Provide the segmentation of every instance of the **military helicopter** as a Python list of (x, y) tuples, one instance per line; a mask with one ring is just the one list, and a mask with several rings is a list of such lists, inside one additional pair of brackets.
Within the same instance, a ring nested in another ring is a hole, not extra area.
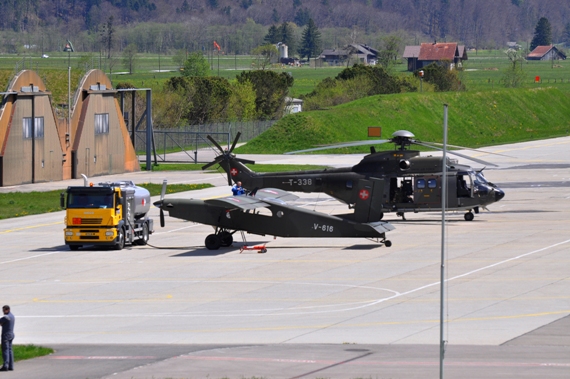
[[(386, 239), (385, 233), (394, 229), (393, 225), (382, 221), (363, 223), (354, 221), (352, 215), (329, 215), (286, 203), (295, 200), (298, 196), (279, 189), (265, 188), (252, 191), (245, 195), (204, 200), (192, 199), (165, 199), (166, 184), (164, 182), (160, 200), (154, 203), (160, 210), (160, 223), (163, 228), (165, 224), (164, 211), (168, 212), (169, 216), (213, 226), (216, 230), (205, 238), (205, 245), (207, 249), (214, 250), (232, 245), (233, 241), (233, 234), (239, 231), (260, 235), (271, 235), (283, 237), (321, 237), (326, 238), (345, 237), (362, 237), (374, 240), (387, 247), (391, 247), (391, 241)], [(259, 212), (265, 208), (269, 211)], [(245, 243), (245, 237), (242, 233)]]
[[(218, 163), (227, 174), (228, 184), (232, 186), (232, 181), (241, 181), (244, 187), (250, 189), (268, 187), (277, 188), (295, 192), (321, 192), (347, 204), (350, 209), (354, 209), (354, 219), (359, 222), (372, 222), (381, 220), (385, 213), (394, 212), (405, 220), (405, 212), (441, 211), (442, 181), (447, 179), (447, 210), (452, 211), (465, 210), (464, 219), (471, 222), (479, 209), (502, 199), (505, 194), (498, 186), (486, 180), (481, 169), (477, 171), (468, 165), (458, 164), (458, 160), (447, 158), (447, 178), (443, 179), (442, 166), (442, 157), (430, 156), (420, 156), (420, 151), (409, 149), (413, 144), (440, 150), (441, 144), (418, 141), (410, 131), (400, 130), (393, 133), (391, 139), (352, 142), (291, 152), (286, 154), (310, 152), (327, 149), (372, 144), (394, 143), (395, 147), (394, 151), (377, 151), (372, 145), (369, 153), (357, 164), (351, 167), (304, 171), (273, 173), (256, 173), (244, 165), (255, 162), (239, 158), (232, 153), (240, 136), (238, 132), (230, 149), (224, 150), (211, 136), (207, 137), (221, 153), (213, 161), (203, 166), (203, 171)], [(446, 152), (485, 165), (497, 166), (488, 162), (451, 151)], [(456, 148), (462, 147), (451, 145), (447, 145)]]

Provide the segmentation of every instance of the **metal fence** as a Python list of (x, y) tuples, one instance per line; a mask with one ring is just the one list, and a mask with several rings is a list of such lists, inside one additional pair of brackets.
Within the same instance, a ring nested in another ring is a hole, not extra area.
[[(209, 162), (212, 158), (212, 143), (206, 138), (209, 134), (223, 149), (232, 144), (237, 132), (241, 133), (239, 143), (247, 142), (270, 128), (276, 121), (271, 120), (267, 121), (255, 121), (207, 124), (181, 127), (174, 129), (153, 129), (152, 150), (154, 154), (153, 159), (155, 163), (162, 162), (181, 162), (204, 163)], [(135, 148), (142, 160), (146, 143), (146, 130), (136, 130)]]

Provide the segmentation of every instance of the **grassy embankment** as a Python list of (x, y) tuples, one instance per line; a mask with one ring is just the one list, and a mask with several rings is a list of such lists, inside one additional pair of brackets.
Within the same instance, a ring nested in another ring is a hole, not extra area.
[[(368, 97), (323, 111), (305, 112), (285, 117), (270, 129), (247, 144), (236, 149), (236, 153), (260, 153), (275, 154), (327, 144), (367, 139), (367, 126), (382, 126), (382, 138), (390, 138), (394, 131), (403, 129), (411, 131), (420, 140), (438, 142), (442, 141), (443, 104), (449, 104), (448, 143), (468, 147), (477, 147), (510, 143), (570, 135), (570, 109), (567, 105), (570, 100), (570, 94), (557, 88), (540, 87), (532, 89), (499, 89), (483, 91), (443, 93), (411, 93)], [(369, 146), (330, 151), (336, 153), (368, 152)], [(386, 143), (382, 148), (389, 149), (394, 147)]]

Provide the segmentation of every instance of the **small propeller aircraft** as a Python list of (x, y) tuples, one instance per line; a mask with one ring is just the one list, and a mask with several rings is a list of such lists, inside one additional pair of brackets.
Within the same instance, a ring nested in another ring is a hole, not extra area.
[[(468, 165), (458, 164), (457, 160), (447, 158), (447, 177), (443, 179), (442, 164), (442, 157), (428, 156), (421, 156), (419, 151), (410, 149), (410, 145), (419, 145), (439, 150), (441, 144), (418, 141), (410, 131), (401, 130), (393, 133), (391, 139), (367, 141), (359, 141), (292, 152), (286, 154), (301, 153), (329, 149), (370, 144), (394, 143), (397, 148), (393, 151), (376, 151), (372, 145), (369, 153), (356, 166), (319, 170), (273, 173), (255, 173), (244, 164), (254, 164), (254, 161), (238, 158), (232, 153), (240, 136), (238, 132), (230, 149), (224, 150), (211, 136), (207, 137), (221, 153), (211, 162), (203, 166), (204, 170), (218, 163), (227, 174), (228, 184), (232, 186), (232, 181), (241, 181), (244, 188), (248, 189), (268, 187), (297, 192), (322, 192), (348, 205), (349, 209), (354, 209), (354, 220), (363, 223), (373, 222), (381, 220), (385, 213), (394, 212), (404, 219), (407, 212), (437, 211), (441, 210), (442, 182), (447, 179), (447, 211), (465, 210), (464, 220), (472, 222), (475, 213), (479, 213), (479, 209), (502, 199), (505, 194), (498, 186), (486, 180), (481, 170), (476, 171)], [(452, 151), (446, 152), (452, 154), (486, 165), (496, 165)], [(456, 148), (460, 146), (448, 145)]]
[(385, 233), (394, 229), (390, 223), (380, 221), (368, 223), (361, 223), (354, 220), (352, 214), (346, 215), (330, 215), (288, 204), (287, 201), (294, 201), (298, 196), (279, 189), (265, 188), (252, 191), (248, 195), (232, 196), (205, 200), (191, 199), (164, 199), (166, 184), (164, 182), (160, 200), (154, 203), (160, 210), (160, 223), (163, 228), (165, 224), (164, 215), (164, 210), (172, 217), (213, 226), (216, 231), (205, 238), (205, 246), (210, 250), (216, 250), (220, 248), (230, 246), (233, 242), (233, 234), (238, 231), (246, 232), (259, 235), (270, 235), (282, 237), (320, 237), (324, 238), (345, 237), (362, 237), (375, 240), (387, 247), (391, 247), (391, 241), (386, 239)]

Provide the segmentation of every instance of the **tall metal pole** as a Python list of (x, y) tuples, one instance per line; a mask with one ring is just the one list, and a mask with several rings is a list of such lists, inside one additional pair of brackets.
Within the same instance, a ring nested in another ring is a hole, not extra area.
[(444, 301), (445, 279), (445, 215), (447, 199), (447, 172), (446, 157), (447, 135), (448, 109), (448, 105), (444, 104), (443, 147), (442, 170), (442, 203), (441, 205), (442, 213), (441, 248), (441, 258), (440, 281), (440, 379), (443, 379), (443, 370), (444, 366), (443, 363), (445, 352), (445, 346), (446, 342), (444, 339)]
[[(151, 113), (152, 105), (152, 94), (151, 90), (147, 90), (146, 93), (146, 120), (147, 124), (146, 129), (146, 171), (152, 171), (151, 154), (151, 145), (153, 137), (152, 112)], [(134, 98), (134, 91), (133, 96)], [(134, 129), (134, 123), (133, 126)]]
[(35, 126), (35, 104), (34, 85), (32, 82), (30, 85), (32, 94), (31, 99), (31, 126), (32, 148), (32, 157), (31, 162), (32, 160), (31, 173), (31, 182), (35, 184), (35, 159), (36, 161), (35, 152), (35, 133), (36, 129)]

